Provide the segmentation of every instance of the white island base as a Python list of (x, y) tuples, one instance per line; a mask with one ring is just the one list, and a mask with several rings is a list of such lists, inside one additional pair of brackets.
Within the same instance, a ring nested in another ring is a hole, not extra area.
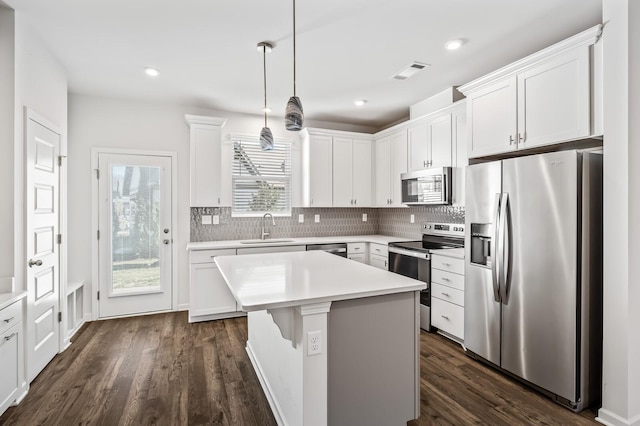
[(333, 425), (403, 425), (420, 415), (419, 378), (419, 291), (427, 285), (418, 281), (322, 252), (302, 252), (221, 257), (215, 260), (239, 305), (248, 313), (248, 334), (247, 351), (278, 424), (296, 426)]

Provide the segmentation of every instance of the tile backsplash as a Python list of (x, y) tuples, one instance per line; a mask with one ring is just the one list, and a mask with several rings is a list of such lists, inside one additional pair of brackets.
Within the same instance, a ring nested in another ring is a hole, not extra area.
[[(270, 238), (288, 238), (379, 234), (418, 239), (420, 235), (420, 224), (425, 221), (452, 223), (464, 223), (464, 207), (440, 206), (427, 206), (423, 207), (397, 208), (292, 208), (292, 217), (275, 217), (276, 226), (272, 228), (270, 219), (267, 220), (267, 228), (270, 233)], [(231, 217), (231, 207), (192, 207), (191, 212), (191, 229), (190, 242), (259, 239), (261, 235), (262, 217), (245, 218), (241, 217)], [(219, 215), (218, 225), (202, 225), (202, 215)], [(304, 223), (298, 223), (298, 214), (304, 214)], [(320, 216), (320, 223), (314, 223), (315, 214)], [(415, 222), (410, 224), (410, 218), (413, 213)], [(363, 214), (367, 214), (367, 222), (363, 221)]]

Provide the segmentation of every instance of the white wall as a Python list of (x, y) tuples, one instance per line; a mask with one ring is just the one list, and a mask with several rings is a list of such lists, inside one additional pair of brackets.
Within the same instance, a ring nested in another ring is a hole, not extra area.
[(638, 245), (640, 238), (640, 192), (638, 188), (640, 184), (640, 125), (637, 120), (640, 115), (640, 88), (637, 76), (640, 75), (640, 3), (636, 0), (603, 0), (603, 20), (606, 24), (603, 35), (604, 63), (604, 231), (604, 307), (603, 404), (597, 419), (607, 424), (622, 425), (640, 425), (640, 333), (637, 328), (640, 323), (640, 252)]
[(54, 124), (62, 131), (61, 153), (66, 153), (67, 115), (67, 83), (65, 70), (42, 42), (20, 12), (15, 12), (15, 101), (14, 124), (15, 145), (14, 160), (14, 248), (15, 252), (14, 267), (17, 288), (26, 288), (24, 277), (26, 261), (25, 255), (24, 188), (24, 108), (28, 107)]
[[(227, 118), (227, 122), (222, 131), (223, 137), (230, 133), (258, 135), (263, 125), (263, 117), (192, 107), (169, 103), (151, 102), (71, 94), (69, 101), (68, 191), (69, 195), (69, 282), (84, 281), (91, 284), (92, 278), (91, 254), (94, 232), (91, 228), (91, 179), (96, 178), (91, 169), (91, 149), (97, 147), (177, 152), (178, 157), (177, 176), (178, 229), (174, 236), (174, 242), (178, 256), (178, 308), (185, 309), (189, 301), (188, 286), (188, 254), (185, 248), (190, 235), (189, 180), (189, 130), (184, 118), (185, 114), (204, 115)], [(281, 119), (269, 118), (269, 125), (275, 137), (295, 139), (295, 133), (287, 132)], [(372, 131), (366, 128), (308, 121), (307, 125), (357, 131)], [(91, 310), (91, 291), (85, 291), (85, 306)]]
[[(13, 129), (14, 117), (14, 45), (15, 41), (14, 32), (14, 11), (0, 3), (0, 193), (3, 197), (3, 202), (0, 206), (0, 221), (8, 232), (0, 241), (0, 278), (14, 276), (14, 236), (12, 232), (14, 221), (14, 207), (10, 201), (14, 196), (14, 133)], [(1, 292), (8, 289), (0, 289)]]

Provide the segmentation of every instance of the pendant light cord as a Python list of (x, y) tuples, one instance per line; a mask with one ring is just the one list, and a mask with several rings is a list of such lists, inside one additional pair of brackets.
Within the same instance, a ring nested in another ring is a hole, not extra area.
[(296, 95), (296, 2), (297, 1), (293, 0), (293, 60), (294, 58), (293, 65), (293, 80), (294, 98)]
[(263, 127), (267, 127), (267, 90), (266, 69), (266, 46), (263, 46), (263, 71), (264, 93), (264, 118), (265, 126)]

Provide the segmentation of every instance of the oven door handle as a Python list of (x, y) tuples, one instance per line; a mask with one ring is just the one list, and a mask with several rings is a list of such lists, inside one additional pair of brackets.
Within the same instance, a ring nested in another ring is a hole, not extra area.
[(389, 247), (388, 250), (390, 253), (394, 253), (407, 256), (426, 260), (430, 260), (430, 254), (421, 252), (404, 249), (396, 247)]

